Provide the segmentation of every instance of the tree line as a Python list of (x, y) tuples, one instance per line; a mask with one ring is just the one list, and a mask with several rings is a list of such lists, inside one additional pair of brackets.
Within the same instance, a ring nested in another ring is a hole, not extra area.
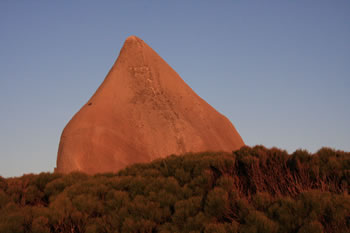
[(116, 173), (99, 174), (91, 176), (76, 172), (65, 175), (54, 173), (29, 174), (14, 178), (0, 178), (0, 232), (33, 232), (37, 233), (62, 232), (121, 232), (140, 233), (167, 232), (242, 233), (315, 232), (350, 232), (350, 199), (349, 194), (350, 172), (350, 153), (324, 148), (313, 154), (303, 150), (298, 150), (291, 154), (276, 148), (268, 149), (262, 146), (244, 147), (232, 153), (220, 152), (191, 153), (179, 156), (174, 155), (145, 164), (136, 164)]

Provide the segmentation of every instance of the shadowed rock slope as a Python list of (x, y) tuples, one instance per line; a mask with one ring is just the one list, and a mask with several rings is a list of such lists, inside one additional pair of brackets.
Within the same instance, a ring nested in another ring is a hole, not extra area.
[(60, 141), (57, 160), (56, 172), (67, 173), (73, 171), (81, 171), (91, 174), (103, 172), (115, 172), (133, 163), (146, 162), (172, 154), (180, 154), (188, 152), (213, 151), (230, 151), (239, 149), (244, 143), (237, 131), (227, 118), (219, 113), (195, 93), (167, 63), (151, 48), (142, 40), (132, 35), (125, 42), (117, 60), (101, 85), (90, 99), (71, 120), (64, 129)]

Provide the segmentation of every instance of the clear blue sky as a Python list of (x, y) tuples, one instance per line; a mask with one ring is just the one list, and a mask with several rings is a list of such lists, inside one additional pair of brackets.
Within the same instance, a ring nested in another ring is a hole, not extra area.
[(230, 119), (248, 145), (262, 144), (268, 147), (276, 146), (292, 152), (300, 147), (313, 152), (324, 146), (350, 151), (350, 1), (310, 1), (304, 0), (292, 1), (94, 1), (19, 1), (1, 0), (0, 8), (0, 175), (7, 177), (54, 170), (60, 135), (65, 125), (96, 90), (113, 64), (125, 39), (130, 35), (137, 35), (157, 51), (201, 97)]

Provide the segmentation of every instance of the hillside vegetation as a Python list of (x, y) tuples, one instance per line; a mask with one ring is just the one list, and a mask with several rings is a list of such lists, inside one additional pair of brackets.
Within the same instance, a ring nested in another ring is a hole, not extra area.
[(187, 232), (222, 233), (226, 232), (259, 233), (296, 232), (301, 233), (314, 232), (350, 232), (350, 198), (349, 194), (350, 174), (350, 153), (324, 148), (311, 155), (307, 151), (299, 150), (290, 155), (285, 151), (274, 148), (268, 150), (262, 146), (245, 147), (233, 153), (213, 152), (172, 156), (145, 164), (136, 164), (115, 174), (99, 174), (92, 177), (82, 173), (73, 173), (66, 175), (51, 173), (31, 174), (16, 178), (0, 179), (0, 232), (138, 232), (142, 233), (161, 232)]

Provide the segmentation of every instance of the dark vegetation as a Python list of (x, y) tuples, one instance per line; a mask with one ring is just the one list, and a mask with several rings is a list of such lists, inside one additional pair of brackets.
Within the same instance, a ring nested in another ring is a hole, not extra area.
[(290, 155), (285, 151), (273, 148), (268, 150), (260, 145), (253, 148), (245, 147), (233, 153), (209, 153), (189, 154), (182, 156), (172, 156), (146, 164), (138, 164), (127, 168), (116, 174), (101, 174), (90, 176), (80, 173), (73, 173), (66, 175), (47, 173), (5, 179), (0, 177), (0, 232), (138, 232), (142, 233), (153, 232), (202, 232), (206, 233), (237, 232), (268, 233), (287, 232), (312, 233), (325, 232), (350, 232), (350, 199), (349, 195), (350, 173), (350, 153), (324, 148), (311, 155), (307, 151), (299, 150)]

